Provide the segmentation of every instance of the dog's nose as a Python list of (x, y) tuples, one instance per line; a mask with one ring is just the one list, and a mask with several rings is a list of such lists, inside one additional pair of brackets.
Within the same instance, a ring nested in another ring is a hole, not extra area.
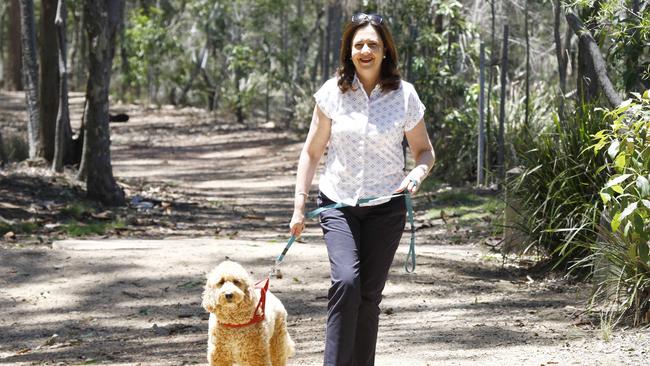
[(231, 293), (227, 293), (223, 296), (227, 299), (225, 300), (231, 300), (233, 298), (233, 294)]

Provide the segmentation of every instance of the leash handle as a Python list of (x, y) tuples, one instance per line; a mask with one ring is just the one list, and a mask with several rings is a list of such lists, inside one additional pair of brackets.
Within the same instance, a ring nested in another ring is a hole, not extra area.
[(415, 248), (415, 234), (414, 215), (413, 204), (411, 195), (408, 192), (405, 196), (405, 200), (407, 211), (407, 217), (409, 221), (411, 234), (409, 249), (405, 263), (404, 267), (407, 273), (414, 273), (416, 265)]

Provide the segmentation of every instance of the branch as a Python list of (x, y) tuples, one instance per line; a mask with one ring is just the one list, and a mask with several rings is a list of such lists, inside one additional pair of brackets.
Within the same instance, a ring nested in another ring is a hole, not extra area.
[(593, 64), (598, 83), (605, 95), (609, 103), (614, 107), (616, 107), (621, 104), (623, 100), (615, 89), (607, 74), (606, 63), (595, 40), (588, 29), (584, 25), (580, 19), (572, 12), (568, 11), (566, 15), (567, 22), (581, 41), (585, 42), (588, 52)]

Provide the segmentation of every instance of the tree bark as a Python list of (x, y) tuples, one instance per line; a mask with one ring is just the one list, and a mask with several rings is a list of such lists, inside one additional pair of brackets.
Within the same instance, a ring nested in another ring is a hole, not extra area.
[(57, 39), (57, 28), (55, 25), (55, 20), (57, 9), (57, 2), (50, 0), (41, 0), (41, 10), (39, 46), (40, 56), (40, 105), (41, 143), (43, 147), (45, 159), (51, 162), (53, 160), (55, 135), (59, 98), (59, 67)]
[(525, 34), (526, 52), (526, 61), (525, 84), (525, 126), (526, 130), (529, 126), (530, 114), (530, 91), (529, 87), (530, 73), (530, 59), (529, 29), (528, 25), (529, 21), (529, 17), (528, 0), (525, 0), (525, 23), (524, 30)]
[(560, 93), (558, 100), (558, 113), (560, 117), (560, 121), (564, 119), (564, 97), (566, 94), (566, 76), (568, 57), (566, 49), (563, 49), (561, 36), (560, 33), (561, 9), (561, 0), (555, 0), (553, 4), (554, 8), (554, 39), (557, 63), (558, 63), (558, 69)]
[(117, 184), (113, 176), (110, 155), (110, 136), (108, 104), (112, 60), (115, 52), (115, 40), (123, 10), (123, 0), (86, 0), (84, 6), (87, 24), (87, 32), (89, 40), (89, 72), (88, 107), (85, 144), (87, 149), (87, 159), (86, 164), (87, 176), (86, 183), (88, 197), (110, 206), (123, 205), (125, 200), (123, 191)]
[(22, 46), (23, 70), (23, 81), (25, 89), (26, 103), (28, 115), (28, 132), (29, 156), (31, 159), (39, 157), (43, 157), (44, 153), (41, 136), (42, 134), (39, 115), (38, 76), (38, 64), (36, 48), (34, 13), (34, 7), (33, 0), (20, 0), (21, 10)]
[(500, 101), (499, 129), (498, 132), (498, 161), (500, 184), (505, 183), (505, 143), (504, 139), (505, 131), (505, 112), (506, 90), (508, 63), (508, 46), (509, 28), (507, 24), (503, 28), (503, 40), (502, 57), (500, 81), (501, 92)]
[[(585, 83), (590, 90), (583, 90), (585, 97), (585, 101), (589, 102), (594, 95), (593, 89), (596, 85), (600, 87), (609, 103), (613, 107), (618, 106), (623, 100), (615, 89), (608, 76), (606, 67), (606, 63), (595, 40), (588, 29), (584, 25), (580, 19), (572, 12), (567, 12), (566, 17), (567, 21), (579, 39), (581, 47), (580, 52), (585, 54), (583, 59), (588, 62), (579, 66), (584, 67), (587, 73), (582, 75), (582, 80), (578, 81), (579, 85)], [(597, 84), (592, 80), (585, 80), (588, 74), (595, 76)]]
[(10, 0), (8, 10), (8, 21), (9, 25), (8, 40), (8, 46), (7, 63), (5, 67), (5, 89), (12, 91), (23, 90), (22, 54), (21, 24), (20, 5), (20, 0)]
[(52, 170), (60, 173), (63, 169), (63, 159), (65, 154), (66, 140), (65, 131), (66, 125), (69, 125), (68, 95), (67, 74), (67, 51), (66, 28), (67, 13), (66, 4), (66, 0), (58, 0), (55, 23), (57, 30), (59, 85), (59, 99), (55, 133), (55, 139)]

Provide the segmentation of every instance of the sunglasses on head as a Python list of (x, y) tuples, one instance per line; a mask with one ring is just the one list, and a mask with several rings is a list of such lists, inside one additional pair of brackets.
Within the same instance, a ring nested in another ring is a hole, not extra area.
[(355, 13), (352, 17), (350, 22), (359, 24), (357, 23), (369, 22), (378, 25), (382, 24), (383, 20), (383, 19), (380, 15), (376, 14)]

